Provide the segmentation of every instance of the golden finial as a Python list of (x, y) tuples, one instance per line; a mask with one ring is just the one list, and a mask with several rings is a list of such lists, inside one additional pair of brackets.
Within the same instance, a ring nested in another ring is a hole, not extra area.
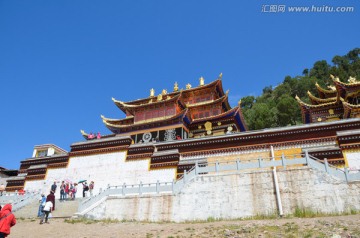
[(200, 86), (203, 86), (204, 84), (204, 78), (202, 76), (199, 78), (200, 84)]
[(238, 106), (241, 107), (241, 101), (242, 103), (241, 98), (238, 102)]
[(191, 87), (192, 87), (190, 83), (189, 83), (187, 84), (186, 85), (186, 89), (191, 89)]
[(162, 95), (166, 95), (167, 94), (167, 90), (165, 89), (162, 90)]
[(174, 84), (174, 92), (177, 92), (179, 89), (178, 84), (176, 81)]
[(160, 94), (157, 96), (157, 100), (160, 101), (162, 100), (162, 94)]
[(229, 93), (229, 89), (228, 89), (225, 94), (228, 95)]
[(348, 83), (356, 83), (357, 82), (356, 77), (354, 77), (350, 76), (348, 80)]
[(152, 87), (150, 90), (150, 97), (153, 97), (155, 95), (155, 91)]
[(102, 114), (101, 117), (102, 119), (106, 119), (105, 118)]
[(220, 73), (218, 78), (221, 79), (222, 79), (222, 75), (224, 74)]

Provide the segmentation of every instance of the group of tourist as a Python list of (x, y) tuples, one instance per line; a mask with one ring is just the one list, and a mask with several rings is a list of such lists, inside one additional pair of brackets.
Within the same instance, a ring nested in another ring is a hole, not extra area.
[(16, 219), (13, 213), (12, 212), (12, 206), (11, 204), (7, 204), (2, 207), (0, 205), (0, 238), (2, 238), (7, 237), (10, 233), (10, 228), (16, 224)]
[(73, 200), (75, 199), (77, 191), (77, 183), (71, 183), (63, 181), (62, 182), (60, 186), (60, 201)]

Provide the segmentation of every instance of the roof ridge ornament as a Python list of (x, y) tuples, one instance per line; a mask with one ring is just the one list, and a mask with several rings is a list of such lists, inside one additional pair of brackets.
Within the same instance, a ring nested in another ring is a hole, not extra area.
[(220, 73), (218, 77), (218, 79), (222, 79), (223, 73)]
[(150, 90), (150, 97), (154, 97), (155, 95), (155, 91), (152, 87)]
[(173, 87), (175, 93), (176, 92), (179, 90), (178, 83), (176, 82), (174, 84), (174, 89)]
[(357, 81), (356, 77), (349, 76), (348, 83), (357, 83)]
[(200, 84), (198, 85), (203, 86), (204, 84), (204, 78), (201, 76), (199, 79)]
[(186, 85), (186, 89), (191, 89), (191, 87), (192, 87), (190, 83), (189, 83), (187, 84)]
[(335, 91), (336, 89), (336, 87), (332, 85), (329, 85), (327, 86), (330, 90)]
[(340, 82), (340, 81), (339, 77), (335, 77), (334, 75), (330, 74), (330, 78), (334, 81), (336, 81)]

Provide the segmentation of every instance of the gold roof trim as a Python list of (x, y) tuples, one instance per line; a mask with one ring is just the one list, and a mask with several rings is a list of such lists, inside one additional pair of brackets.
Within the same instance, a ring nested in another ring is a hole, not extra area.
[(237, 106), (233, 108), (232, 109), (227, 111), (220, 114), (207, 117), (200, 118), (194, 119), (193, 118), (192, 123), (195, 123), (201, 121), (207, 120), (211, 120), (215, 118), (220, 118), (228, 114), (235, 112), (240, 111), (240, 107), (238, 106)]
[(338, 102), (336, 100), (333, 102), (329, 102), (321, 104), (316, 105), (308, 104), (304, 102), (296, 95), (295, 99), (296, 99), (301, 106), (305, 106), (311, 108), (319, 108), (325, 106), (336, 105)]
[[(133, 105), (124, 103), (125, 102), (121, 102), (122, 106), (124, 106), (126, 108), (136, 108), (140, 106), (144, 106), (149, 105), (149, 102), (145, 102), (147, 103)], [(181, 95), (179, 94), (173, 97), (167, 96), (167, 98), (165, 100), (163, 99), (160, 101), (158, 101), (152, 102), (152, 105), (157, 103), (164, 102), (168, 101), (175, 98), (176, 99)], [(163, 96), (162, 94), (158, 94), (162, 96)], [(162, 98), (164, 97), (160, 97)]]
[(325, 99), (319, 98), (313, 95), (312, 94), (309, 90), (307, 93), (310, 99), (312, 99), (317, 102), (322, 103), (332, 102), (337, 100), (337, 98), (335, 97), (327, 98)]
[(317, 82), (315, 85), (319, 91), (320, 91), (324, 93), (331, 93), (329, 94), (333, 93), (336, 93), (337, 92), (335, 88), (335, 90), (332, 89), (330, 90), (322, 88)]
[(353, 109), (357, 108), (355, 109), (360, 109), (360, 105), (355, 105), (347, 102), (342, 98), (340, 98), (341, 101), (343, 105), (350, 108), (355, 108)]
[(206, 105), (215, 103), (226, 100), (228, 96), (228, 94), (225, 94), (225, 95), (215, 100), (211, 100), (197, 103), (191, 104), (186, 104), (186, 107), (189, 108), (198, 106), (202, 105)]
[(360, 81), (351, 81), (347, 83), (343, 82), (341, 82), (337, 77), (334, 81), (335, 84), (338, 84), (344, 86), (360, 86)]
[(130, 125), (118, 125), (112, 124), (103, 120), (104, 124), (111, 127), (118, 128), (123, 128), (128, 127), (134, 125), (146, 124), (146, 123), (150, 122), (154, 122), (168, 119), (177, 117), (178, 116), (183, 114), (184, 116), (187, 112), (187, 109), (183, 109), (180, 113), (174, 115), (161, 117), (154, 118), (147, 120), (143, 120)]

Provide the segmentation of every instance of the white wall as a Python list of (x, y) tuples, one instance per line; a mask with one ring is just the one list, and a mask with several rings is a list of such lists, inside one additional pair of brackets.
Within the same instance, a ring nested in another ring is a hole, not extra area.
[(354, 170), (360, 170), (360, 151), (356, 152), (349, 152), (345, 151), (345, 157), (347, 161), (350, 172), (354, 172)]
[[(67, 168), (53, 169), (48, 169), (45, 180), (37, 181), (32, 181), (26, 182), (25, 190), (39, 189), (40, 187), (47, 195), (54, 181), (56, 181), (58, 186), (55, 196), (58, 198), (60, 197), (59, 188), (62, 180), (69, 180), (73, 182), (77, 182), (81, 180), (94, 181), (95, 183), (94, 193), (98, 193), (100, 188), (105, 189), (109, 184), (112, 186), (125, 184), (137, 184), (141, 181), (143, 183), (154, 183), (158, 180), (161, 182), (170, 182), (176, 177), (176, 169), (174, 168), (162, 169), (149, 171), (149, 167), (150, 159), (130, 161), (126, 161), (126, 151), (118, 152), (94, 155), (70, 157)], [(78, 187), (77, 197), (82, 197), (82, 186), (81, 183)]]

